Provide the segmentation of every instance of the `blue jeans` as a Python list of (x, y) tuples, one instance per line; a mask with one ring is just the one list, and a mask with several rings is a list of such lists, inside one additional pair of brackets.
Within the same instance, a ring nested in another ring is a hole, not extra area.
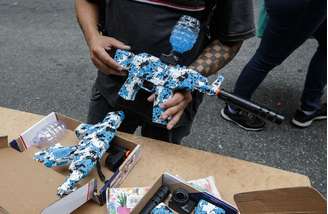
[(319, 45), (312, 59), (308, 70), (304, 89), (301, 100), (302, 104), (301, 109), (308, 111), (313, 111), (319, 109), (321, 105), (321, 99), (326, 85), (327, 73), (327, 52), (326, 5), (326, 0), (266, 0), (265, 3), (269, 18), (260, 45), (255, 54), (243, 70), (238, 79), (235, 86), (234, 93), (239, 96), (244, 98), (249, 99), (260, 84), (265, 78), (268, 73), (275, 67), (279, 65), (292, 53), (309, 38), (313, 37), (318, 41)]

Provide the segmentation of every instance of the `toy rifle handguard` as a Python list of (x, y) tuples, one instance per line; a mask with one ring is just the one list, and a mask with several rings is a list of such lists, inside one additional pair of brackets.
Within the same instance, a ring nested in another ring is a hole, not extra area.
[[(128, 77), (118, 93), (124, 100), (134, 100), (138, 91), (143, 89), (155, 94), (155, 99), (154, 103), (152, 119), (154, 123), (165, 125), (168, 123), (168, 120), (162, 120), (160, 116), (164, 113), (165, 109), (161, 108), (161, 104), (165, 102), (173, 96), (174, 91), (183, 90), (192, 92), (193, 91), (197, 91), (212, 96), (216, 95), (227, 102), (242, 108), (263, 118), (279, 124), (283, 121), (283, 117), (269, 110), (259, 106), (254, 103), (243, 99), (221, 90), (220, 87), (224, 79), (220, 74), (212, 84), (208, 83), (208, 79), (195, 70), (182, 66), (177, 65), (175, 66), (165, 64), (158, 58), (149, 54), (145, 53), (138, 54), (136, 55), (130, 52), (118, 49), (114, 56), (114, 60), (126, 70), (128, 71)], [(146, 88), (143, 85), (145, 81), (152, 83), (153, 87), (152, 89)]]
[[(220, 75), (217, 80), (210, 84), (206, 78), (196, 71), (182, 66), (171, 66), (164, 63), (158, 58), (147, 53), (143, 53), (136, 55), (130, 52), (118, 49), (114, 56), (114, 60), (126, 70), (128, 71), (128, 77), (118, 93), (123, 99), (133, 101), (135, 98), (137, 93), (141, 88), (155, 94), (155, 98), (153, 110), (152, 121), (159, 124), (166, 125), (169, 120), (162, 120), (160, 116), (164, 113), (165, 109), (161, 108), (161, 104), (165, 103), (169, 99), (173, 96), (174, 92), (178, 90), (193, 91), (197, 90), (199, 92), (213, 96), (216, 94), (216, 91), (220, 86), (224, 78)], [(144, 82), (149, 82), (154, 86), (151, 89), (144, 87)]]

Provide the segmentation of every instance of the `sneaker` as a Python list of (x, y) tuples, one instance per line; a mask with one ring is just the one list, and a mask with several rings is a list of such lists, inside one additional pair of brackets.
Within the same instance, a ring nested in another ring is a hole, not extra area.
[(322, 120), (327, 119), (327, 104), (325, 103), (326, 104), (322, 104), (321, 108), (312, 114), (311, 115), (307, 115), (301, 110), (297, 110), (291, 122), (291, 123), (297, 127), (303, 128), (307, 127), (311, 125), (313, 121), (318, 120)]
[(221, 115), (225, 120), (230, 121), (234, 123), (240, 127), (248, 131), (260, 131), (264, 129), (265, 123), (264, 121), (252, 114), (241, 110), (239, 110), (235, 113), (229, 112), (231, 111), (227, 108), (229, 107), (227, 105), (225, 108), (221, 110)]

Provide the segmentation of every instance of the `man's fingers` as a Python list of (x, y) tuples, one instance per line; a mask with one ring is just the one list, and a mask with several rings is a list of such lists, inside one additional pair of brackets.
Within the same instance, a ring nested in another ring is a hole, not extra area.
[(172, 98), (165, 103), (161, 105), (161, 108), (166, 108), (166, 111), (161, 115), (161, 119), (167, 119), (173, 116), (181, 111), (183, 112), (192, 99), (191, 93), (189, 92), (177, 92)]
[(121, 71), (124, 69), (111, 57), (110, 56), (103, 48), (100, 48), (93, 52), (97, 58), (109, 67), (117, 71)]
[(114, 38), (109, 38), (109, 41), (112, 46), (116, 48), (128, 50), (132, 49), (131, 48), (131, 47), (118, 40)]
[(155, 98), (155, 94), (153, 94), (147, 98), (147, 101), (150, 102), (154, 102)]
[(176, 125), (181, 118), (182, 114), (183, 116), (183, 111), (184, 110), (180, 111), (176, 114), (174, 116), (167, 125), (167, 129), (170, 130)]
[(92, 60), (95, 65), (99, 70), (108, 75), (113, 74), (111, 75), (125, 76), (127, 75), (126, 72), (122, 71), (123, 72), (118, 72), (112, 69), (105, 64), (101, 62), (101, 61), (96, 58), (92, 58)]
[(104, 73), (109, 74), (111, 73), (109, 67), (108, 67), (100, 61), (95, 57), (92, 57), (92, 61), (93, 63), (98, 69)]
[(175, 93), (173, 97), (166, 101), (165, 103), (161, 104), (161, 106), (159, 107), (166, 109), (177, 105), (184, 100), (184, 95), (180, 93)]
[(177, 105), (169, 108), (161, 115), (161, 119), (163, 119), (164, 120), (169, 118), (170, 117), (171, 117), (181, 111), (183, 112), (185, 108), (188, 104), (189, 103), (183, 102), (182, 102)]

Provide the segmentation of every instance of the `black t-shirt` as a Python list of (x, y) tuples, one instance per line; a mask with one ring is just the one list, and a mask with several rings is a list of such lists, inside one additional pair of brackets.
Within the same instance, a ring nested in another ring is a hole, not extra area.
[[(201, 21), (201, 31), (198, 39), (192, 50), (188, 52), (182, 57), (181, 64), (185, 65), (189, 65), (198, 57), (209, 41), (207, 36), (206, 25), (208, 21), (209, 8), (204, 7), (206, 1), (200, 0), (190, 0), (189, 5), (187, 0), (153, 0), (110, 0), (105, 9), (106, 13), (104, 25), (105, 34), (115, 38), (131, 46), (134, 53), (147, 52), (158, 57), (163, 53), (168, 54), (171, 50), (169, 39), (172, 29), (182, 15), (190, 15)], [(254, 35), (253, 11), (252, 0), (219, 0), (211, 22), (211, 34), (222, 41), (239, 41), (244, 40)], [(119, 98), (117, 93), (126, 78), (116, 76), (106, 75), (99, 71), (95, 86), (112, 106), (123, 106), (139, 114), (147, 120), (151, 120), (151, 114), (152, 106), (146, 99), (149, 94), (141, 90), (138, 95), (135, 102), (127, 102)], [(190, 123), (193, 119), (199, 105), (203, 97), (198, 93), (193, 93), (193, 102), (188, 106), (182, 119), (179, 124)]]

